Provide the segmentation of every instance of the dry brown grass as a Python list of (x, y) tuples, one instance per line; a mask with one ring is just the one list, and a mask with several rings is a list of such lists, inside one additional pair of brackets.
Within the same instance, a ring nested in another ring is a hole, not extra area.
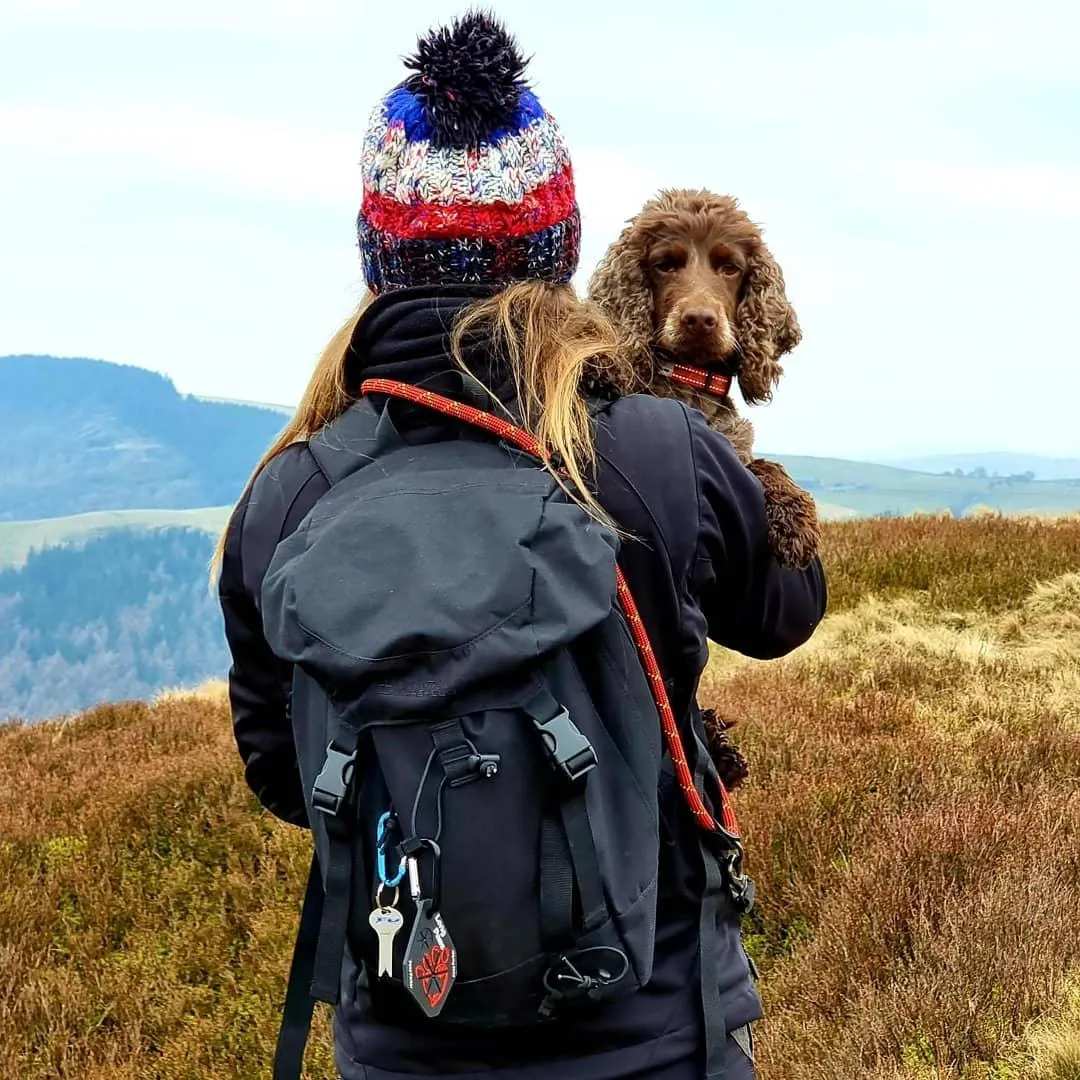
[[(835, 524), (825, 534), (834, 610), (813, 642), (785, 661), (765, 665), (717, 654), (703, 696), (741, 721), (734, 733), (752, 761), (752, 775), (738, 797), (760, 899), (748, 923), (748, 942), (760, 963), (769, 1016), (759, 1031), (763, 1080), (851, 1079), (1080, 1080), (1080, 521), (1027, 523), (992, 518), (966, 522), (935, 519)], [(306, 837), (259, 814), (241, 779), (220, 685), (198, 696), (166, 694), (153, 704), (108, 706), (60, 724), (0, 731), (0, 1076), (31, 1080), (180, 1080), (266, 1077), (307, 858)], [(309, 1056), (310, 1078), (333, 1076), (325, 1021)]]
[[(103, 707), (61, 724), (0, 731), (0, 1077), (41, 1080), (182, 1080), (267, 1076), (301, 889), (309, 857), (306, 837), (297, 830), (274, 826), (242, 785), (224, 697), (220, 689), (189, 697), (165, 695), (153, 706), (131, 703)], [(326, 1024), (322, 1024), (309, 1057), (310, 1076), (332, 1076)]]
[(1004, 611), (1024, 601), (1034, 581), (1050, 580), (1080, 567), (1080, 515), (1068, 518), (1011, 518), (990, 514), (974, 519), (953, 519), (947, 516), (920, 516), (901, 520), (873, 519), (850, 522), (826, 530), (823, 553), (830, 571), (832, 609), (847, 609), (860, 603), (869, 593), (885, 598), (915, 590), (925, 590), (934, 608)]
[[(760, 963), (769, 1016), (761, 1031), (762, 1076), (776, 1080), (895, 1076), (1080, 1080), (1080, 1008), (1062, 990), (1080, 960), (1080, 522), (1033, 525), (990, 519), (975, 523), (932, 521), (845, 524), (829, 530), (828, 548), (838, 608), (808, 646), (783, 662), (765, 665), (722, 655), (712, 667), (704, 695), (726, 715), (744, 718), (734, 734), (753, 764), (740, 804), (761, 899), (751, 919), (750, 944)], [(898, 576), (891, 555), (908, 568)], [(1018, 566), (1029, 574), (1023, 591)]]

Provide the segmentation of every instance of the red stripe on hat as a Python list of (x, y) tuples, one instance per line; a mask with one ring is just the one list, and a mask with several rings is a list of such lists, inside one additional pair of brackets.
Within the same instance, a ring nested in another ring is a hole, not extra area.
[(461, 237), (498, 238), (530, 235), (567, 219), (573, 212), (576, 202), (572, 171), (569, 167), (545, 184), (527, 194), (518, 203), (458, 204), (445, 205), (425, 202), (403, 203), (378, 193), (365, 193), (361, 210), (370, 227), (401, 239), (457, 238)]

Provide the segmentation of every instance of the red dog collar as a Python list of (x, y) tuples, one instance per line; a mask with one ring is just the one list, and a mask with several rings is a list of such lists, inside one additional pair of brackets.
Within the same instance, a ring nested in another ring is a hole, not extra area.
[(722, 398), (729, 394), (733, 377), (729, 374), (677, 363), (659, 366), (660, 373), (664, 375), (671, 381), (690, 388)]

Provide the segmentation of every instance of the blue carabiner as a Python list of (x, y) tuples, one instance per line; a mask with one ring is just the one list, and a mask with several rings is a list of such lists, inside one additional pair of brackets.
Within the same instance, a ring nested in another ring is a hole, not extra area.
[(391, 878), (387, 876), (387, 871), (385, 854), (386, 848), (386, 835), (392, 815), (388, 810), (382, 814), (378, 822), (376, 842), (377, 864), (377, 872), (382, 885), (388, 888), (393, 888), (399, 885), (403, 878), (406, 870), (406, 860), (402, 858), (395, 876)]

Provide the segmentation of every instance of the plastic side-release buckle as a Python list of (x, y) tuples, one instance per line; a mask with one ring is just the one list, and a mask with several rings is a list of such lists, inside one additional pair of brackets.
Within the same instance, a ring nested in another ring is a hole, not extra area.
[(348, 796), (357, 757), (357, 751), (345, 752), (332, 743), (328, 746), (326, 760), (322, 769), (314, 783), (312, 793), (312, 803), (314, 808), (332, 817), (338, 817)]
[(559, 712), (547, 721), (533, 720), (535, 726), (540, 734), (549, 757), (558, 771), (571, 783), (578, 783), (597, 765), (597, 757), (593, 746), (573, 722), (566, 708), (561, 708)]

